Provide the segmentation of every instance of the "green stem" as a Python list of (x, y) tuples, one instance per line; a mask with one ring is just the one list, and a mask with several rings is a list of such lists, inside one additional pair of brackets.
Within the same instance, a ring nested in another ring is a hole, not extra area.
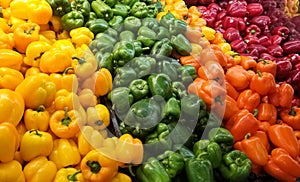
[(296, 112), (293, 107), (292, 107), (289, 113), (289, 115), (294, 116), (296, 116)]
[(89, 168), (90, 167), (91, 172), (96, 174), (101, 170), (101, 166), (98, 161), (87, 161), (86, 164)]
[(69, 74), (68, 73), (68, 71), (73, 70), (75, 69), (72, 67), (67, 67), (62, 74), (63, 75)]
[(62, 124), (62, 125), (67, 126), (72, 122), (72, 119), (69, 117), (68, 112), (68, 107), (65, 107), (64, 112), (64, 118), (61, 120)]
[(76, 177), (77, 174), (81, 173), (81, 170), (80, 170), (76, 171), (76, 172), (72, 174), (67, 176), (67, 179), (70, 181), (78, 181), (78, 179)]
[(42, 137), (42, 134), (37, 131), (39, 130), (34, 129), (32, 130), (30, 130), (29, 133), (36, 132), (34, 134), (38, 136)]
[(259, 112), (258, 109), (254, 109), (254, 113), (253, 114), (255, 118), (257, 116)]
[(41, 106), (38, 106), (36, 110), (38, 112), (42, 112), (46, 110), (44, 109), (46, 109), (44, 105), (39, 105)]
[(74, 57), (71, 58), (79, 61), (77, 62), (80, 64), (84, 64), (86, 62), (84, 58), (79, 58), (74, 56)]

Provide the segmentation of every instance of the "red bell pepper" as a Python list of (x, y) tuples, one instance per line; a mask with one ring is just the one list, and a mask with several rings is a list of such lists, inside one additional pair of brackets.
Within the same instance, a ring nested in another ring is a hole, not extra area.
[(198, 0), (198, 3), (203, 5), (207, 5), (216, 1), (212, 0)]
[(250, 51), (251, 53), (251, 51), (256, 49), (258, 51), (259, 55), (263, 53), (267, 52), (267, 48), (259, 44), (251, 44), (249, 45), (248, 46), (248, 51)]
[(285, 54), (299, 53), (300, 51), (300, 40), (291, 40), (289, 41), (288, 41), (284, 43), (283, 43), (282, 47)]
[(221, 20), (225, 17), (227, 13), (225, 9), (221, 9), (221, 10), (218, 14), (216, 18), (217, 20)]
[(243, 18), (237, 17), (238, 23), (238, 28), (240, 31), (244, 31), (246, 28), (247, 27), (246, 22)]
[(246, 48), (247, 50), (247, 45), (243, 40), (237, 39), (235, 40), (233, 40), (230, 44), (231, 48), (237, 51), (238, 52), (245, 52)]
[(263, 35), (259, 37), (258, 40), (258, 44), (259, 44), (263, 46), (267, 47), (272, 44), (271, 43), (271, 42), (268, 36), (264, 35)]
[(261, 3), (248, 3), (247, 6), (247, 12), (246, 16), (250, 17), (251, 18), (255, 16), (260, 16), (263, 12), (263, 5), (262, 7)]
[(279, 80), (286, 80), (290, 75), (291, 70), (292, 72), (292, 65), (290, 61), (285, 60), (281, 60), (276, 62), (277, 66), (276, 78)]
[(271, 37), (270, 35), (270, 40), (272, 45), (280, 45), (283, 40), (283, 37), (279, 35), (272, 35)]
[(242, 17), (242, 18), (246, 16), (247, 8), (247, 2), (246, 4), (244, 0), (244, 2), (239, 0), (233, 0), (229, 2), (227, 7), (226, 10), (228, 15), (235, 17)]
[(223, 36), (227, 41), (232, 42), (234, 40), (239, 39), (241, 40), (242, 38), (239, 31), (236, 29), (231, 27), (229, 28), (224, 32)]
[(287, 38), (290, 32), (289, 28), (285, 26), (280, 26), (273, 28), (272, 33), (272, 34), (277, 35), (278, 35), (284, 38), (284, 39)]
[(250, 34), (248, 34), (248, 35), (244, 37), (244, 41), (248, 44), (259, 44), (259, 38), (257, 36)]
[(207, 7), (207, 9), (211, 11), (212, 12), (214, 12), (219, 13), (222, 9), (218, 4), (214, 3), (210, 3)]
[(231, 27), (236, 28), (234, 29), (238, 29), (238, 21), (236, 17), (226, 16), (222, 19), (222, 26), (225, 30)]
[(261, 53), (260, 56), (261, 59), (270, 60), (275, 61), (275, 57), (267, 53)]
[(260, 28), (256, 25), (254, 24), (251, 25), (246, 28), (246, 34), (250, 35), (248, 34), (250, 34), (254, 36), (259, 36), (261, 32)]
[(293, 67), (295, 67), (295, 65), (299, 65), (300, 63), (300, 55), (298, 54), (289, 54), (287, 57), (287, 59), (291, 62)]
[(256, 25), (262, 29), (263, 29), (267, 26), (270, 25), (271, 21), (270, 17), (269, 16), (261, 15), (262, 16), (257, 16), (253, 17), (250, 21), (251, 24), (255, 24)]
[(277, 57), (281, 57), (283, 53), (283, 50), (281, 46), (279, 45), (274, 44), (269, 46), (268, 45), (267, 52), (271, 55)]

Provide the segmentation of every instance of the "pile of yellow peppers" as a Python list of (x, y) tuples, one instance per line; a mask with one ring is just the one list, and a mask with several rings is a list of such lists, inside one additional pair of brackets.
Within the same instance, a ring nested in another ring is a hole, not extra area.
[(0, 181), (28, 182), (32, 181), (47, 182), (81, 181), (92, 182), (130, 182), (131, 178), (118, 170), (128, 164), (140, 164), (143, 159), (143, 147), (141, 141), (128, 134), (118, 137), (108, 137), (107, 127), (110, 123), (110, 113), (107, 107), (98, 101), (97, 97), (106, 95), (112, 88), (112, 75), (106, 68), (98, 68), (98, 62), (87, 45), (93, 40), (94, 34), (85, 27), (76, 28), (69, 32), (62, 30), (59, 17), (52, 16), (51, 6), (44, 0), (0, 0), (3, 16), (0, 20), (0, 139)]

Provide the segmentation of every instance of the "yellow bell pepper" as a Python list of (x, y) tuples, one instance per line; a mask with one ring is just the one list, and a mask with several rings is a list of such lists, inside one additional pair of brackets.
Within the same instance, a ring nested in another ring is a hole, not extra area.
[(11, 161), (6, 163), (0, 163), (0, 181), (3, 182), (25, 182), (25, 178), (24, 174), (22, 170), (22, 166), (18, 161), (14, 160)]
[(53, 161), (56, 165), (58, 169), (69, 166), (74, 166), (80, 163), (81, 157), (76, 144), (72, 139), (55, 139), (53, 142), (53, 149), (49, 157), (49, 160)]
[(76, 110), (68, 110), (67, 106), (65, 109), (66, 110), (57, 110), (51, 115), (49, 123), (51, 131), (57, 136), (61, 138), (71, 138), (75, 136), (80, 130), (79, 125), (80, 124), (84, 122), (82, 117), (80, 113)]
[(62, 74), (58, 73), (51, 73), (50, 76), (50, 80), (56, 84), (56, 86), (57, 90), (64, 89), (68, 90), (66, 91), (77, 93), (78, 87), (78, 79), (76, 75), (72, 73), (68, 73), (70, 72), (74, 69), (71, 67), (67, 67)]
[(61, 17), (59, 16), (52, 16), (50, 20), (50, 29), (57, 33), (61, 31), (62, 31), (61, 21)]
[(97, 104), (96, 106), (92, 107), (88, 107), (86, 112), (87, 114), (87, 123), (90, 127), (91, 126), (97, 130), (101, 130), (106, 128), (110, 123), (110, 113), (108, 109), (105, 105), (101, 104)]
[(32, 130), (28, 130), (24, 135), (21, 142), (20, 146), (20, 150), (22, 158), (26, 161), (29, 161), (39, 156), (43, 156), (47, 157), (51, 153), (53, 146), (53, 142), (51, 134), (50, 134), (46, 132), (40, 131), (33, 129)]
[(14, 155), (14, 160), (15, 160), (21, 164), (22, 166), (26, 163), (25, 162), (22, 157), (20, 151), (16, 151)]
[(92, 31), (91, 31), (86, 27), (80, 27), (78, 28), (72, 29), (70, 32), (71, 41), (75, 44), (76, 47), (80, 47), (81, 45), (86, 44), (88, 45), (94, 38), (94, 35)]
[(25, 110), (23, 118), (26, 129), (29, 130), (34, 129), (42, 131), (47, 131), (49, 126), (50, 113), (49, 113), (43, 105), (41, 105), (35, 110), (31, 109), (27, 109)]
[[(40, 40), (46, 41), (47, 42), (51, 44), (53, 44), (56, 40), (56, 32), (55, 32), (52, 30), (43, 30), (45, 31), (40, 31)], [(44, 38), (41, 38), (42, 37)]]
[(76, 93), (68, 91), (69, 90), (63, 89), (61, 89), (57, 91), (55, 95), (55, 101), (54, 99), (55, 109), (58, 110), (63, 110), (67, 107), (70, 110), (74, 109), (72, 108), (77, 108), (80, 104), (79, 99)]
[(72, 59), (74, 60), (72, 66), (73, 67), (78, 78), (78, 79), (83, 80), (89, 77), (94, 73), (95, 73), (98, 67), (98, 63), (96, 58), (92, 52), (86, 44), (82, 44), (81, 46), (76, 49), (76, 51), (75, 55), (73, 55)]
[(201, 29), (202, 33), (206, 39), (210, 41), (214, 40), (216, 31), (212, 28), (206, 26), (202, 26)]
[(23, 170), (23, 172), (25, 176), (26, 182), (53, 182), (54, 179), (57, 171), (57, 168), (54, 162), (53, 161), (49, 161), (46, 157), (42, 156), (41, 156), (29, 161), (25, 166)]
[(57, 39), (60, 40), (67, 40), (71, 41), (71, 39), (68, 31), (64, 30), (57, 32)]
[(23, 97), (25, 101), (26, 108), (37, 109), (40, 105), (44, 105), (46, 107), (52, 106), (51, 105), (54, 100), (56, 91), (56, 87), (55, 83), (51, 82), (50, 79), (49, 75), (43, 73), (39, 73), (25, 78), (23, 82), (18, 85), (15, 90), (16, 92), (20, 93)]
[(49, 3), (45, 0), (28, 0), (27, 6), (27, 12), (28, 18), (31, 22), (39, 24), (48, 24), (52, 16), (52, 9)]
[(35, 75), (36, 74), (41, 73), (40, 69), (37, 67), (31, 67), (27, 69), (25, 73), (25, 78), (29, 76)]
[(95, 106), (97, 103), (97, 98), (94, 94), (92, 90), (87, 88), (85, 88), (81, 90), (80, 91), (78, 95), (80, 103), (82, 106), (82, 107), (86, 108)]
[(16, 45), (15, 44), (13, 37), (13, 33), (5, 33), (4, 31), (0, 30), (0, 49), (14, 49), (12, 48)]
[(25, 55), (27, 55), (24, 58), (24, 63), (30, 66), (35, 67), (39, 67), (40, 63), (41, 56), (47, 51), (51, 48), (51, 45), (48, 43), (44, 41), (35, 41), (33, 42), (32, 42), (27, 46)]
[(90, 151), (96, 148), (100, 148), (103, 147), (103, 142), (105, 141), (105, 137), (107, 136), (104, 136), (98, 131), (93, 128), (94, 127), (88, 126), (84, 126), (81, 128), (81, 132), (79, 134), (77, 139), (78, 143), (78, 148), (81, 155), (84, 156)]
[(109, 182), (132, 182), (132, 179), (127, 175), (123, 173), (119, 172), (113, 177), (113, 179)]
[(35, 23), (31, 23), (27, 22), (28, 23), (21, 24), (15, 28), (14, 32), (13, 32), (15, 43), (15, 47), (19, 52), (24, 53), (26, 52), (26, 49), (29, 44), (34, 41), (38, 41), (40, 37), (39, 38), (39, 33), (40, 29), (39, 25)]
[(96, 72), (97, 78), (96, 76), (95, 89), (95, 95), (98, 96), (103, 96), (109, 93), (112, 89), (112, 76), (110, 72), (105, 68), (101, 68), (100, 70)]
[(118, 162), (102, 154), (96, 150), (92, 150), (84, 156), (81, 162), (80, 168), (82, 172), (83, 177), (86, 181), (95, 182), (107, 182), (113, 179), (113, 177), (117, 174), (118, 170)]
[(20, 140), (18, 141), (21, 141), (23, 137), (23, 136), (26, 132), (27, 130), (25, 126), (24, 122), (20, 121), (22, 122), (19, 122), (19, 123), (16, 127), (19, 137)]
[(21, 120), (24, 112), (25, 107), (24, 100), (20, 94), (14, 91), (7, 89), (0, 89), (0, 112), (1, 110), (0, 119), (0, 123), (4, 122), (8, 122), (13, 124), (16, 127)]
[(10, 8), (12, 16), (14, 16), (21, 19), (27, 20), (28, 18), (28, 6), (27, 8), (28, 1), (26, 0), (13, 0), (10, 4)]
[(227, 51), (225, 54), (225, 55), (229, 55), (229, 56), (233, 57), (234, 61), (234, 65), (236, 65), (240, 63), (241, 62), (241, 58), (240, 54), (236, 53), (238, 52), (231, 51)]
[(231, 47), (229, 43), (225, 42), (223, 43), (219, 43), (218, 45), (224, 54), (225, 53), (229, 51), (231, 51)]
[(8, 8), (9, 7), (12, 0), (0, 0), (0, 6), (3, 8)]
[(67, 168), (62, 168), (58, 170), (55, 177), (54, 182), (84, 182), (84, 179), (83, 179), (81, 171), (75, 168), (69, 167)]
[[(3, 18), (0, 18), (0, 30), (3, 32), (7, 33), (10, 27), (9, 27), (7, 19)], [(1, 4), (1, 0), (0, 0), (0, 4)]]
[(15, 89), (24, 79), (24, 77), (22, 73), (16, 70), (6, 67), (0, 67), (0, 89), (4, 88), (12, 90), (16, 90)]
[(23, 60), (23, 56), (19, 53), (16, 51), (9, 49), (0, 49), (0, 67), (6, 67), (11, 68), (16, 70), (20, 70)]
[(4, 162), (3, 163), (11, 161), (14, 159), (14, 155), (17, 149), (19, 148), (20, 140), (18, 132), (13, 124), (6, 122), (2, 122), (4, 123), (0, 123), (0, 149), (1, 147), (0, 154), (0, 163)]
[(123, 134), (119, 139), (116, 146), (117, 157), (118, 161), (123, 162), (121, 163), (140, 164), (142, 161), (144, 152), (143, 145), (140, 139), (136, 138), (134, 138), (129, 134)]

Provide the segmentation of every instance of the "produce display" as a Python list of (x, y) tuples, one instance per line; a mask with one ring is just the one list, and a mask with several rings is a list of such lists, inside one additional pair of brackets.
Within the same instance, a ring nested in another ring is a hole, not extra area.
[(300, 30), (299, 1), (251, 0), (79, 0), (0, 0), (0, 37), (0, 154), (0, 182), (62, 182), (66, 181), (105, 182), (148, 182), (152, 181), (167, 182), (187, 181), (192, 182), (226, 181), (230, 182), (263, 181), (300, 181)]

